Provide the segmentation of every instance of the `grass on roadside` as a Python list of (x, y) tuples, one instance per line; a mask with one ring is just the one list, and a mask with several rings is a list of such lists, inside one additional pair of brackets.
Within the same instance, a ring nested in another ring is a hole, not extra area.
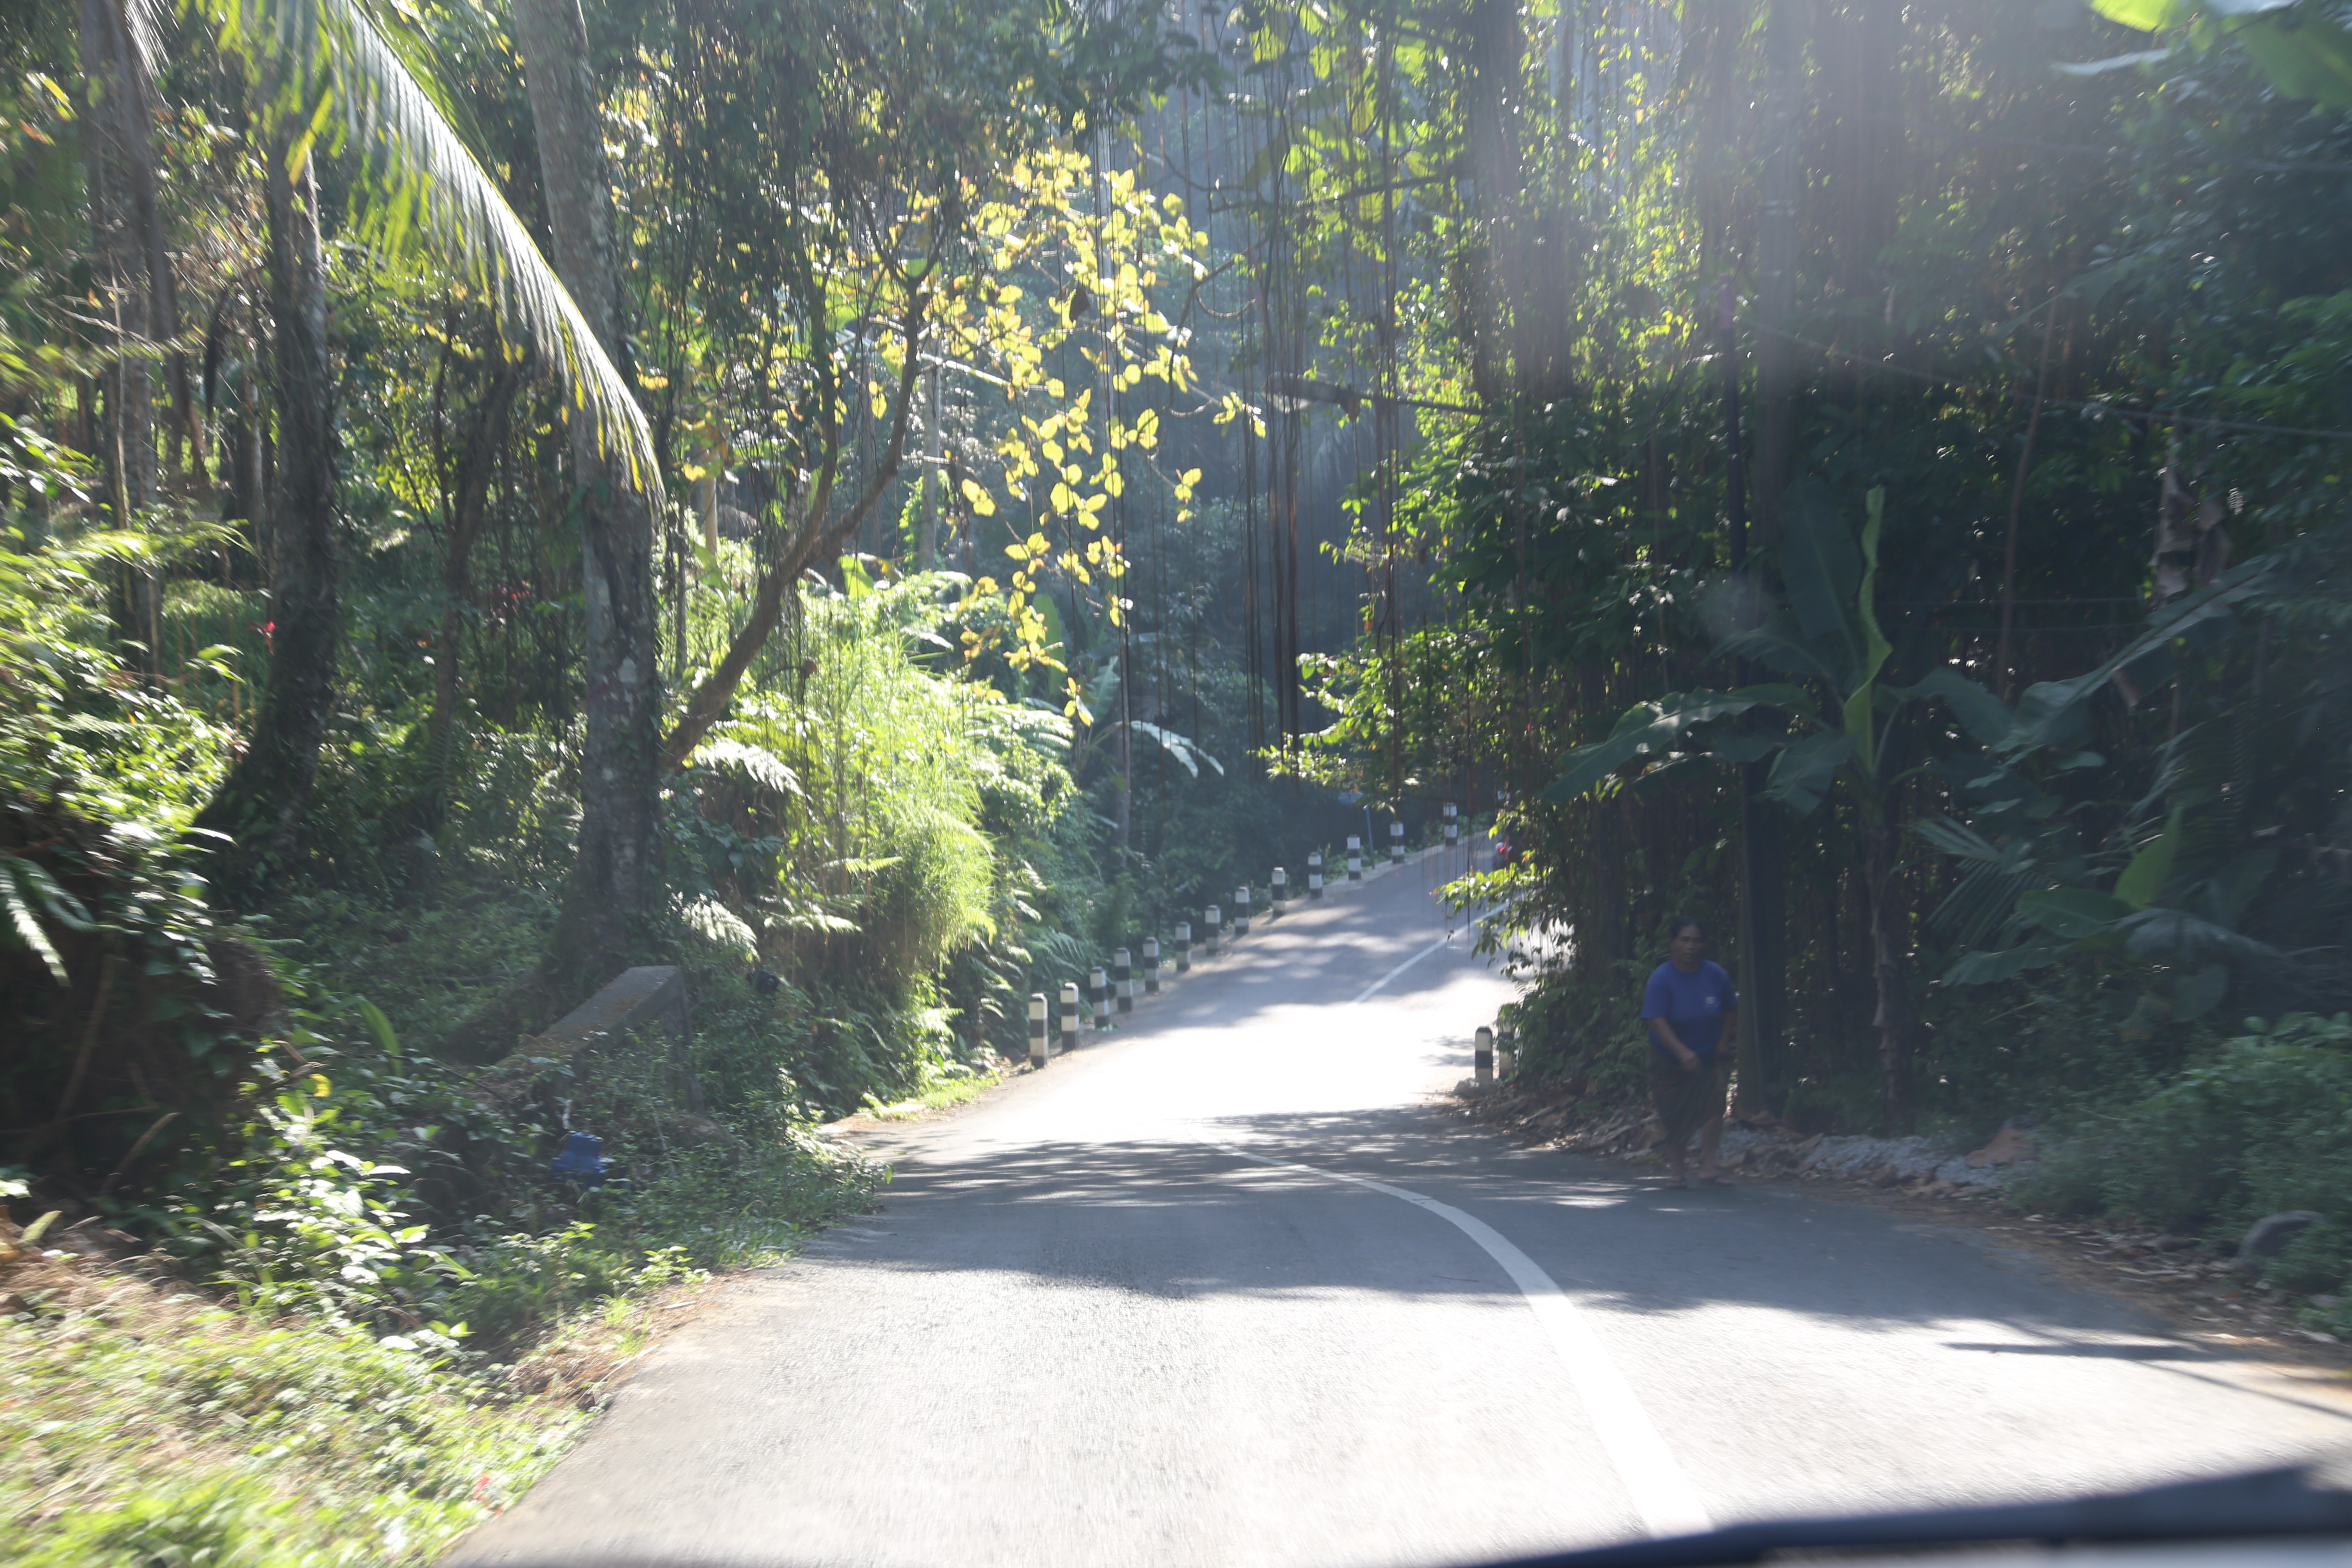
[(913, 1120), (975, 1100), (1001, 1084), (1013, 1069), (1014, 1064), (998, 1058), (992, 1068), (984, 1066), (961, 1075), (940, 1079), (908, 1099), (868, 1110), (865, 1114), (877, 1121)]
[(487, 1380), (353, 1327), (303, 1320), (268, 1321), (81, 1261), (33, 1256), (0, 1269), (0, 1284), (17, 1310), (0, 1319), (0, 1354), (10, 1371), (0, 1409), (0, 1516), (9, 1524), (0, 1560), (11, 1568), (142, 1568), (158, 1563), (260, 1568), (427, 1562), (461, 1532), (515, 1500), (559, 1458), (586, 1418), (578, 1398), (508, 1398)]
[[(431, 1563), (467, 1530), (514, 1502), (562, 1455), (627, 1364), (672, 1326), (712, 1276), (669, 1253), (656, 1257), (618, 1291), (566, 1313), (509, 1366), (445, 1358), (406, 1338), (305, 1316), (273, 1317), (99, 1261), (11, 1245), (19, 1232), (0, 1220), (0, 1568), (333, 1568)], [(747, 1266), (781, 1255), (772, 1247), (735, 1257)]]

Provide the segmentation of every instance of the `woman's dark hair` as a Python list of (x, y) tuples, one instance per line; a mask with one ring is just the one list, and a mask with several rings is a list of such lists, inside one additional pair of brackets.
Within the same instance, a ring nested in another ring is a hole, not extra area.
[(1686, 916), (1676, 916), (1670, 921), (1667, 934), (1670, 942), (1679, 937), (1685, 929), (1699, 929), (1703, 933), (1704, 928), (1703, 922), (1695, 918)]

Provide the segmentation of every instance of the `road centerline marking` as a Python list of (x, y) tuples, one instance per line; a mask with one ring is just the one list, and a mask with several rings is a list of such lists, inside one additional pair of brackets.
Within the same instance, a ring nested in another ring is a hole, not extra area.
[(1379, 979), (1352, 999), (1347, 1005), (1360, 1005), (1370, 998), (1421, 960), (1449, 944), (1452, 937), (1449, 933), (1405, 960)]
[(1257, 1154), (1242, 1148), (1204, 1139), (1220, 1151), (1274, 1169), (1296, 1171), (1361, 1187), (1405, 1201), (1447, 1221), (1475, 1243), (1505, 1270), (1536, 1316), (1577, 1390), (1604, 1450), (1649, 1534), (1660, 1538), (1708, 1531), (1714, 1524), (1698, 1495), (1632, 1388), (1573, 1301), (1540, 1266), (1494, 1228), (1467, 1213), (1415, 1192), (1372, 1180)]

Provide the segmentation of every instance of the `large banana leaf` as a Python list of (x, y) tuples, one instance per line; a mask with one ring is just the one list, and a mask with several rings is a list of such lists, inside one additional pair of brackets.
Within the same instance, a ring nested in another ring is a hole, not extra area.
[(1786, 805), (1801, 816), (1810, 814), (1832, 788), (1838, 770), (1853, 759), (1855, 748), (1852, 735), (1832, 732), (1807, 736), (1786, 742), (1780, 747), (1761, 797)]
[(1844, 691), (1850, 691), (1862, 681), (1868, 651), (1855, 605), (1864, 576), (1864, 561), (1850, 526), (1840, 517), (1829, 495), (1816, 483), (1790, 487), (1780, 562), (1781, 573), (1790, 607), (1806, 643), (1821, 657), (1827, 674)]
[(1802, 709), (1806, 695), (1801, 687), (1765, 684), (1725, 693), (1704, 690), (1672, 695), (1656, 703), (1638, 705), (1622, 716), (1608, 739), (1570, 752), (1562, 776), (1542, 792), (1542, 799), (1562, 804), (1586, 794), (1634, 757), (1665, 751), (1702, 726), (1765, 707), (1788, 710)]
[(2225, 37), (2237, 44), (2268, 75), (2276, 89), (2289, 98), (2314, 100), (2332, 108), (2352, 108), (2352, 37), (2334, 6), (2287, 0), (2090, 0), (2093, 9), (2111, 20), (2145, 31), (2184, 30), (2201, 47)]
[(2014, 724), (1998, 749), (2011, 756), (2043, 747), (2070, 745), (2080, 730), (2082, 709), (2114, 676), (2200, 626), (2230, 619), (2234, 606), (2252, 594), (2275, 560), (2268, 556), (2253, 559), (2219, 576), (2213, 583), (2164, 607), (2150, 618), (2149, 628), (2095, 669), (2066, 680), (2038, 683), (2022, 694)]

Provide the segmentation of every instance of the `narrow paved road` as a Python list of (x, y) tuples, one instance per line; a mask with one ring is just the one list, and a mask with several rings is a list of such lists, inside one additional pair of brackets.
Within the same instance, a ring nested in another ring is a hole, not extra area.
[(1430, 1098), (1468, 1072), (1470, 1033), (1509, 993), (1430, 900), (1439, 867), (1415, 861), (1297, 912), (1143, 1005), (1129, 1026), (951, 1118), (886, 1134), (898, 1169), (883, 1206), (790, 1264), (737, 1282), (719, 1308), (648, 1358), (582, 1446), (520, 1505), (467, 1541), (452, 1563), (609, 1568), (623, 1564), (1384, 1565), (1465, 1563), (1769, 1515), (2057, 1496), (2352, 1450), (2352, 1402), (2172, 1341), (2118, 1304), (2067, 1289), (1978, 1232), (1924, 1226), (1769, 1184), (1687, 1194), (1592, 1160), (1518, 1150), (1440, 1121)]

